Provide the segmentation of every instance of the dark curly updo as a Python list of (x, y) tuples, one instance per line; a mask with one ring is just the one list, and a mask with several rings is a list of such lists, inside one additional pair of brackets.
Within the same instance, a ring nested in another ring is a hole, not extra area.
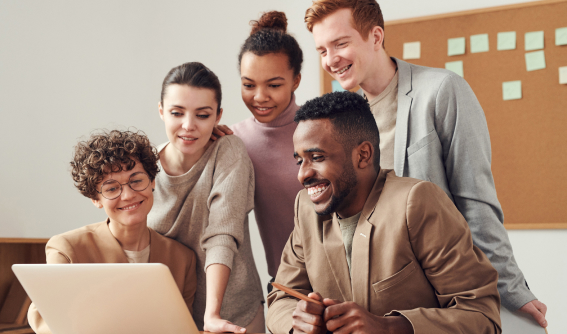
[(156, 148), (152, 146), (146, 135), (141, 131), (136, 132), (112, 130), (111, 132), (103, 131), (98, 133), (92, 134), (88, 140), (79, 142), (75, 147), (74, 160), (70, 162), (71, 168), (71, 172), (75, 185), (83, 195), (94, 200), (98, 198), (97, 186), (103, 179), (106, 174), (120, 172), (124, 170), (128, 171), (134, 168), (136, 162), (140, 162), (152, 181), (160, 170), (157, 163), (159, 157)]
[(272, 53), (280, 53), (285, 54), (288, 58), (289, 64), (289, 68), (293, 70), (295, 76), (300, 75), (303, 59), (303, 55), (302, 51), (294, 37), (286, 33), (287, 27), (287, 19), (285, 13), (276, 11), (270, 11), (263, 14), (258, 21), (254, 20), (249, 23), (252, 25), (251, 33), (242, 46), (238, 58), (239, 71), (243, 54), (247, 52), (251, 52), (257, 56), (261, 56)]

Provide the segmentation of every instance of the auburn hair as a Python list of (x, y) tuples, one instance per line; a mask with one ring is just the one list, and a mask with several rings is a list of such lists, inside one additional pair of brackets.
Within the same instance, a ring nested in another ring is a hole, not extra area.
[(361, 35), (363, 40), (367, 40), (368, 36), (373, 27), (378, 26), (384, 29), (384, 22), (382, 13), (379, 4), (374, 0), (314, 0), (312, 6), (306, 10), (305, 18), (305, 22), (309, 31), (312, 32), (313, 28), (313, 25), (340, 9), (347, 8), (352, 10), (352, 22), (353, 26)]

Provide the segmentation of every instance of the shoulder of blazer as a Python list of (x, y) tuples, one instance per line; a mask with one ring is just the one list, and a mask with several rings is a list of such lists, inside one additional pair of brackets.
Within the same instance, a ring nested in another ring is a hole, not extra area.
[[(396, 58), (392, 58), (396, 63), (398, 67), (398, 94), (414, 96), (420, 92), (436, 92), (445, 80), (460, 80), (462, 78), (453, 72), (445, 69), (428, 67), (412, 64)], [(413, 92), (412, 95), (408, 93)]]
[(378, 202), (384, 202), (391, 203), (391, 205), (400, 205), (404, 207), (407, 205), (407, 201), (413, 188), (418, 184), (426, 182), (426, 181), (408, 177), (397, 177), (393, 171), (387, 174), (383, 189)]
[(49, 239), (47, 245), (51, 247), (58, 248), (67, 244), (72, 245), (80, 243), (88, 243), (90, 242), (95, 243), (95, 239), (102, 237), (104, 238), (104, 228), (106, 227), (107, 221), (104, 221), (88, 225), (57, 235), (56, 235)]

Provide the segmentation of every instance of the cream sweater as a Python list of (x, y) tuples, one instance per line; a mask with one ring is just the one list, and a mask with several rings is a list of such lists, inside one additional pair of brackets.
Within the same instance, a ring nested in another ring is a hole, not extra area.
[[(174, 239), (192, 249), (197, 254), (197, 289), (193, 306), (193, 316), (199, 329), (203, 331), (203, 320), (206, 303), (206, 282), (205, 269), (210, 264), (222, 264), (232, 269), (221, 309), (221, 317), (243, 327), (248, 325), (257, 313), (258, 307), (263, 300), (261, 284), (255, 265), (250, 243), (248, 213), (253, 209), (254, 197), (254, 176), (253, 167), (242, 141), (236, 136), (225, 136), (212, 143), (195, 165), (186, 173), (180, 176), (168, 176), (160, 165), (161, 172), (156, 176), (156, 186), (154, 194), (154, 205), (148, 217), (148, 225), (161, 234)], [(158, 151), (162, 150), (168, 143), (158, 146)]]

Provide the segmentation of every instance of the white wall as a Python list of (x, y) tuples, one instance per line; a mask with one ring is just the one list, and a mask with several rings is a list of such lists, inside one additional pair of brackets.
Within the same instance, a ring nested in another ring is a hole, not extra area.
[[(219, 77), (223, 86), (224, 124), (232, 124), (249, 116), (249, 112), (241, 101), (237, 59), (239, 47), (249, 33), (248, 21), (258, 18), (260, 12), (275, 9), (285, 11), (289, 21), (289, 31), (295, 35), (304, 52), (303, 79), (296, 96), (300, 104), (319, 94), (319, 74), (318, 57), (310, 34), (303, 26), (304, 11), (311, 2), (303, 0), (189, 1), (174, 0), (160, 1), (113, 1), (31, 0), (27, 1), (1, 0), (0, 7), (0, 140), (3, 154), (0, 167), (0, 237), (47, 237), (103, 219), (105, 215), (74, 189), (68, 170), (73, 146), (79, 138), (98, 128), (126, 128), (132, 126), (145, 131), (155, 144), (165, 141), (166, 137), (157, 112), (161, 81), (170, 68), (187, 61), (201, 61), (212, 69)], [(510, 231), (510, 237), (518, 261), (536, 295), (549, 306), (549, 333), (567, 333), (567, 325), (562, 316), (567, 295), (561, 284), (567, 280), (567, 247), (564, 243), (567, 231)], [(438, 0), (434, 2), (415, 0), (381, 0), (385, 20), (392, 20), (522, 2), (518, 0)], [(267, 269), (258, 232), (252, 218), (251, 225), (254, 254), (263, 283), (268, 281)]]

